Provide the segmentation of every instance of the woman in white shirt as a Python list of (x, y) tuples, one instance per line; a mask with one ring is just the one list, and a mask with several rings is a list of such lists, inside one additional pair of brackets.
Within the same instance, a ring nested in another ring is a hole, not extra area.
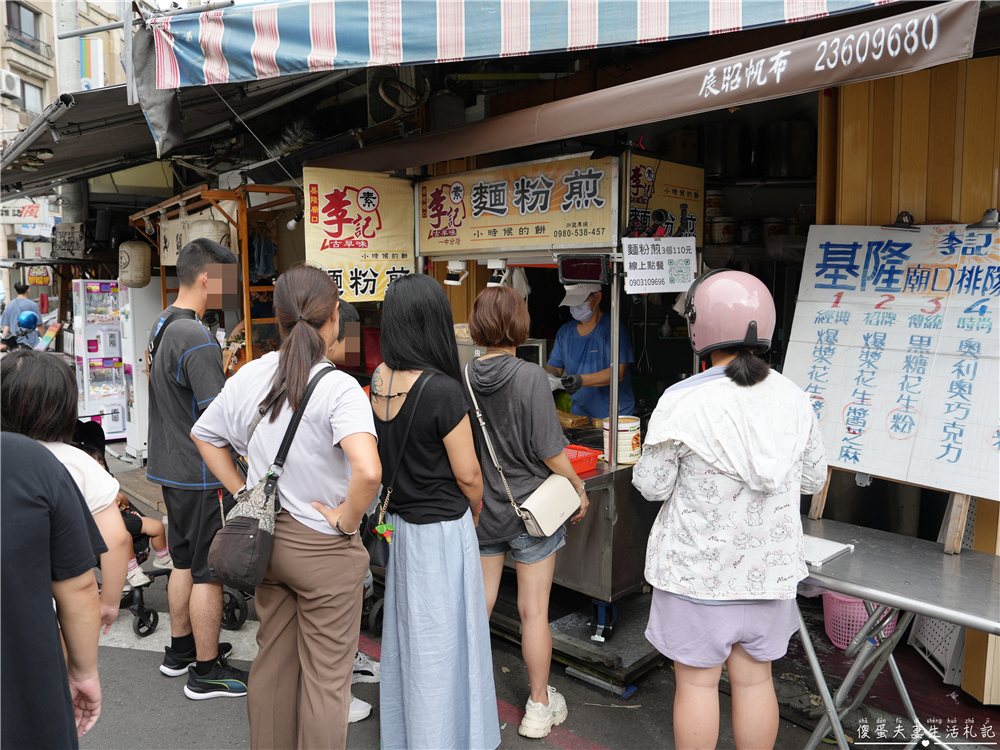
[(771, 679), (771, 661), (784, 655), (798, 622), (795, 600), (797, 583), (806, 576), (799, 509), (800, 493), (816, 493), (825, 482), (827, 468), (821, 432), (806, 394), (756, 356), (769, 348), (775, 321), (774, 303), (765, 285), (750, 274), (722, 269), (700, 277), (688, 292), (686, 312), (694, 352), (711, 360), (711, 368), (669, 388), (652, 414), (641, 458), (633, 470), (633, 483), (648, 500), (664, 503), (650, 533), (644, 574), (655, 589), (646, 636), (659, 651), (674, 660), (677, 688), (674, 705), (674, 734), (676, 748), (715, 748), (719, 729), (718, 682), (725, 662), (732, 689), (734, 739), (739, 750), (773, 747), (778, 732), (778, 708)]
[[(282, 508), (276, 519), (273, 549), (264, 580), (256, 589), (259, 653), (251, 668), (248, 689), (248, 708), (253, 748), (298, 748), (313, 750), (346, 747), (351, 677), (359, 633), (364, 580), (370, 559), (357, 534), (362, 516), (378, 490), (381, 472), (371, 409), (359, 384), (350, 376), (336, 370), (317, 382), (297, 430), (278, 484)], [(268, 472), (293, 414), (298, 407), (312, 375), (333, 365), (326, 358), (339, 339), (338, 287), (321, 268), (298, 265), (285, 272), (275, 284), (274, 307), (282, 339), (281, 349), (242, 366), (196, 423), (191, 434), (210, 470), (234, 495), (245, 486), (231, 459), (230, 446), (248, 458), (247, 487), (252, 487)], [(286, 388), (247, 442), (247, 429), (260, 407), (274, 397), (283, 383)]]
[[(118, 481), (86, 453), (70, 445), (78, 419), (78, 397), (75, 379), (69, 367), (54, 354), (29, 350), (21, 350), (5, 355), (0, 366), (0, 430), (23, 434), (44, 444), (68, 470), (84, 498), (108, 549), (101, 557), (101, 588), (100, 607), (103, 632), (107, 633), (119, 614), (121, 596), (126, 580), (128, 562), (133, 555), (132, 539), (125, 526), (116, 501), (120, 488)], [(3, 471), (17, 471), (17, 467), (4, 465)]]

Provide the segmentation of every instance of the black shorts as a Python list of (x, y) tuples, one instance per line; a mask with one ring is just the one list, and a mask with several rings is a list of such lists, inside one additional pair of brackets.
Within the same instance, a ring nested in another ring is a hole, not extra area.
[(123, 511), (122, 516), (124, 524), (129, 534), (134, 538), (142, 535), (142, 518), (134, 513), (124, 512)]
[(215, 580), (209, 573), (207, 560), (209, 549), (215, 535), (222, 527), (225, 516), (236, 503), (233, 497), (226, 489), (186, 490), (163, 486), (162, 490), (168, 518), (168, 545), (174, 567), (178, 569), (189, 569), (194, 583), (210, 583)]

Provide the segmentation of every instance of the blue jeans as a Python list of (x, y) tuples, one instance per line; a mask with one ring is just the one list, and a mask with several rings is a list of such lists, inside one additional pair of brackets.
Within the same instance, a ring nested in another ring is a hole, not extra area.
[(485, 557), (506, 555), (508, 551), (512, 551), (515, 562), (526, 564), (531, 564), (539, 562), (549, 557), (565, 544), (565, 526), (561, 527), (549, 537), (535, 537), (525, 533), (506, 542), (499, 542), (479, 545), (480, 556)]

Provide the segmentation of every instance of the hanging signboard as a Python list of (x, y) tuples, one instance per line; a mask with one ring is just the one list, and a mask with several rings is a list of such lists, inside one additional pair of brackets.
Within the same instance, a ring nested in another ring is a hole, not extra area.
[(324, 267), (338, 285), (343, 299), (348, 302), (383, 300), (387, 286), (394, 278), (414, 271), (413, 232), (413, 189), (408, 181), (374, 173), (306, 167), (303, 174), (306, 197), (306, 259)]
[(0, 206), (0, 223), (9, 224), (42, 224), (49, 222), (49, 214), (45, 204), (35, 202), (28, 199), (5, 199)]
[(693, 284), (696, 265), (695, 237), (664, 237), (660, 238), (622, 238), (625, 274), (625, 292), (629, 294), (640, 294), (685, 291)]
[(1000, 231), (968, 228), (964, 225), (927, 225), (914, 232), (855, 226), (815, 226), (810, 229), (794, 321), (783, 372), (809, 393), (823, 432), (829, 465), (842, 469), (995, 500), (1000, 499), (1000, 403), (997, 396), (1000, 319)]
[(652, 231), (659, 226), (663, 227), (662, 237), (694, 237), (696, 246), (703, 247), (704, 227), (704, 170), (699, 167), (657, 159), (638, 153), (632, 153), (629, 160), (628, 189), (629, 210), (628, 225), (633, 227), (633, 222)]
[(426, 256), (466, 255), (501, 248), (524, 250), (570, 251), (588, 248), (606, 248), (617, 246), (618, 159), (611, 157), (594, 160), (587, 154), (437, 177), (420, 183), (418, 187), (419, 253)]

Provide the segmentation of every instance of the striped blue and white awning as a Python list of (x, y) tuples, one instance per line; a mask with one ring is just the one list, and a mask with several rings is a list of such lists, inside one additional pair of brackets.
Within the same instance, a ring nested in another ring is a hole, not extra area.
[(279, 0), (238, 5), (197, 15), (154, 18), (151, 22), (155, 37), (157, 89), (257, 80), (298, 73), (381, 65), (408, 65), (506, 57), (661, 41), (720, 33), (803, 20), (884, 4), (893, 0)]

